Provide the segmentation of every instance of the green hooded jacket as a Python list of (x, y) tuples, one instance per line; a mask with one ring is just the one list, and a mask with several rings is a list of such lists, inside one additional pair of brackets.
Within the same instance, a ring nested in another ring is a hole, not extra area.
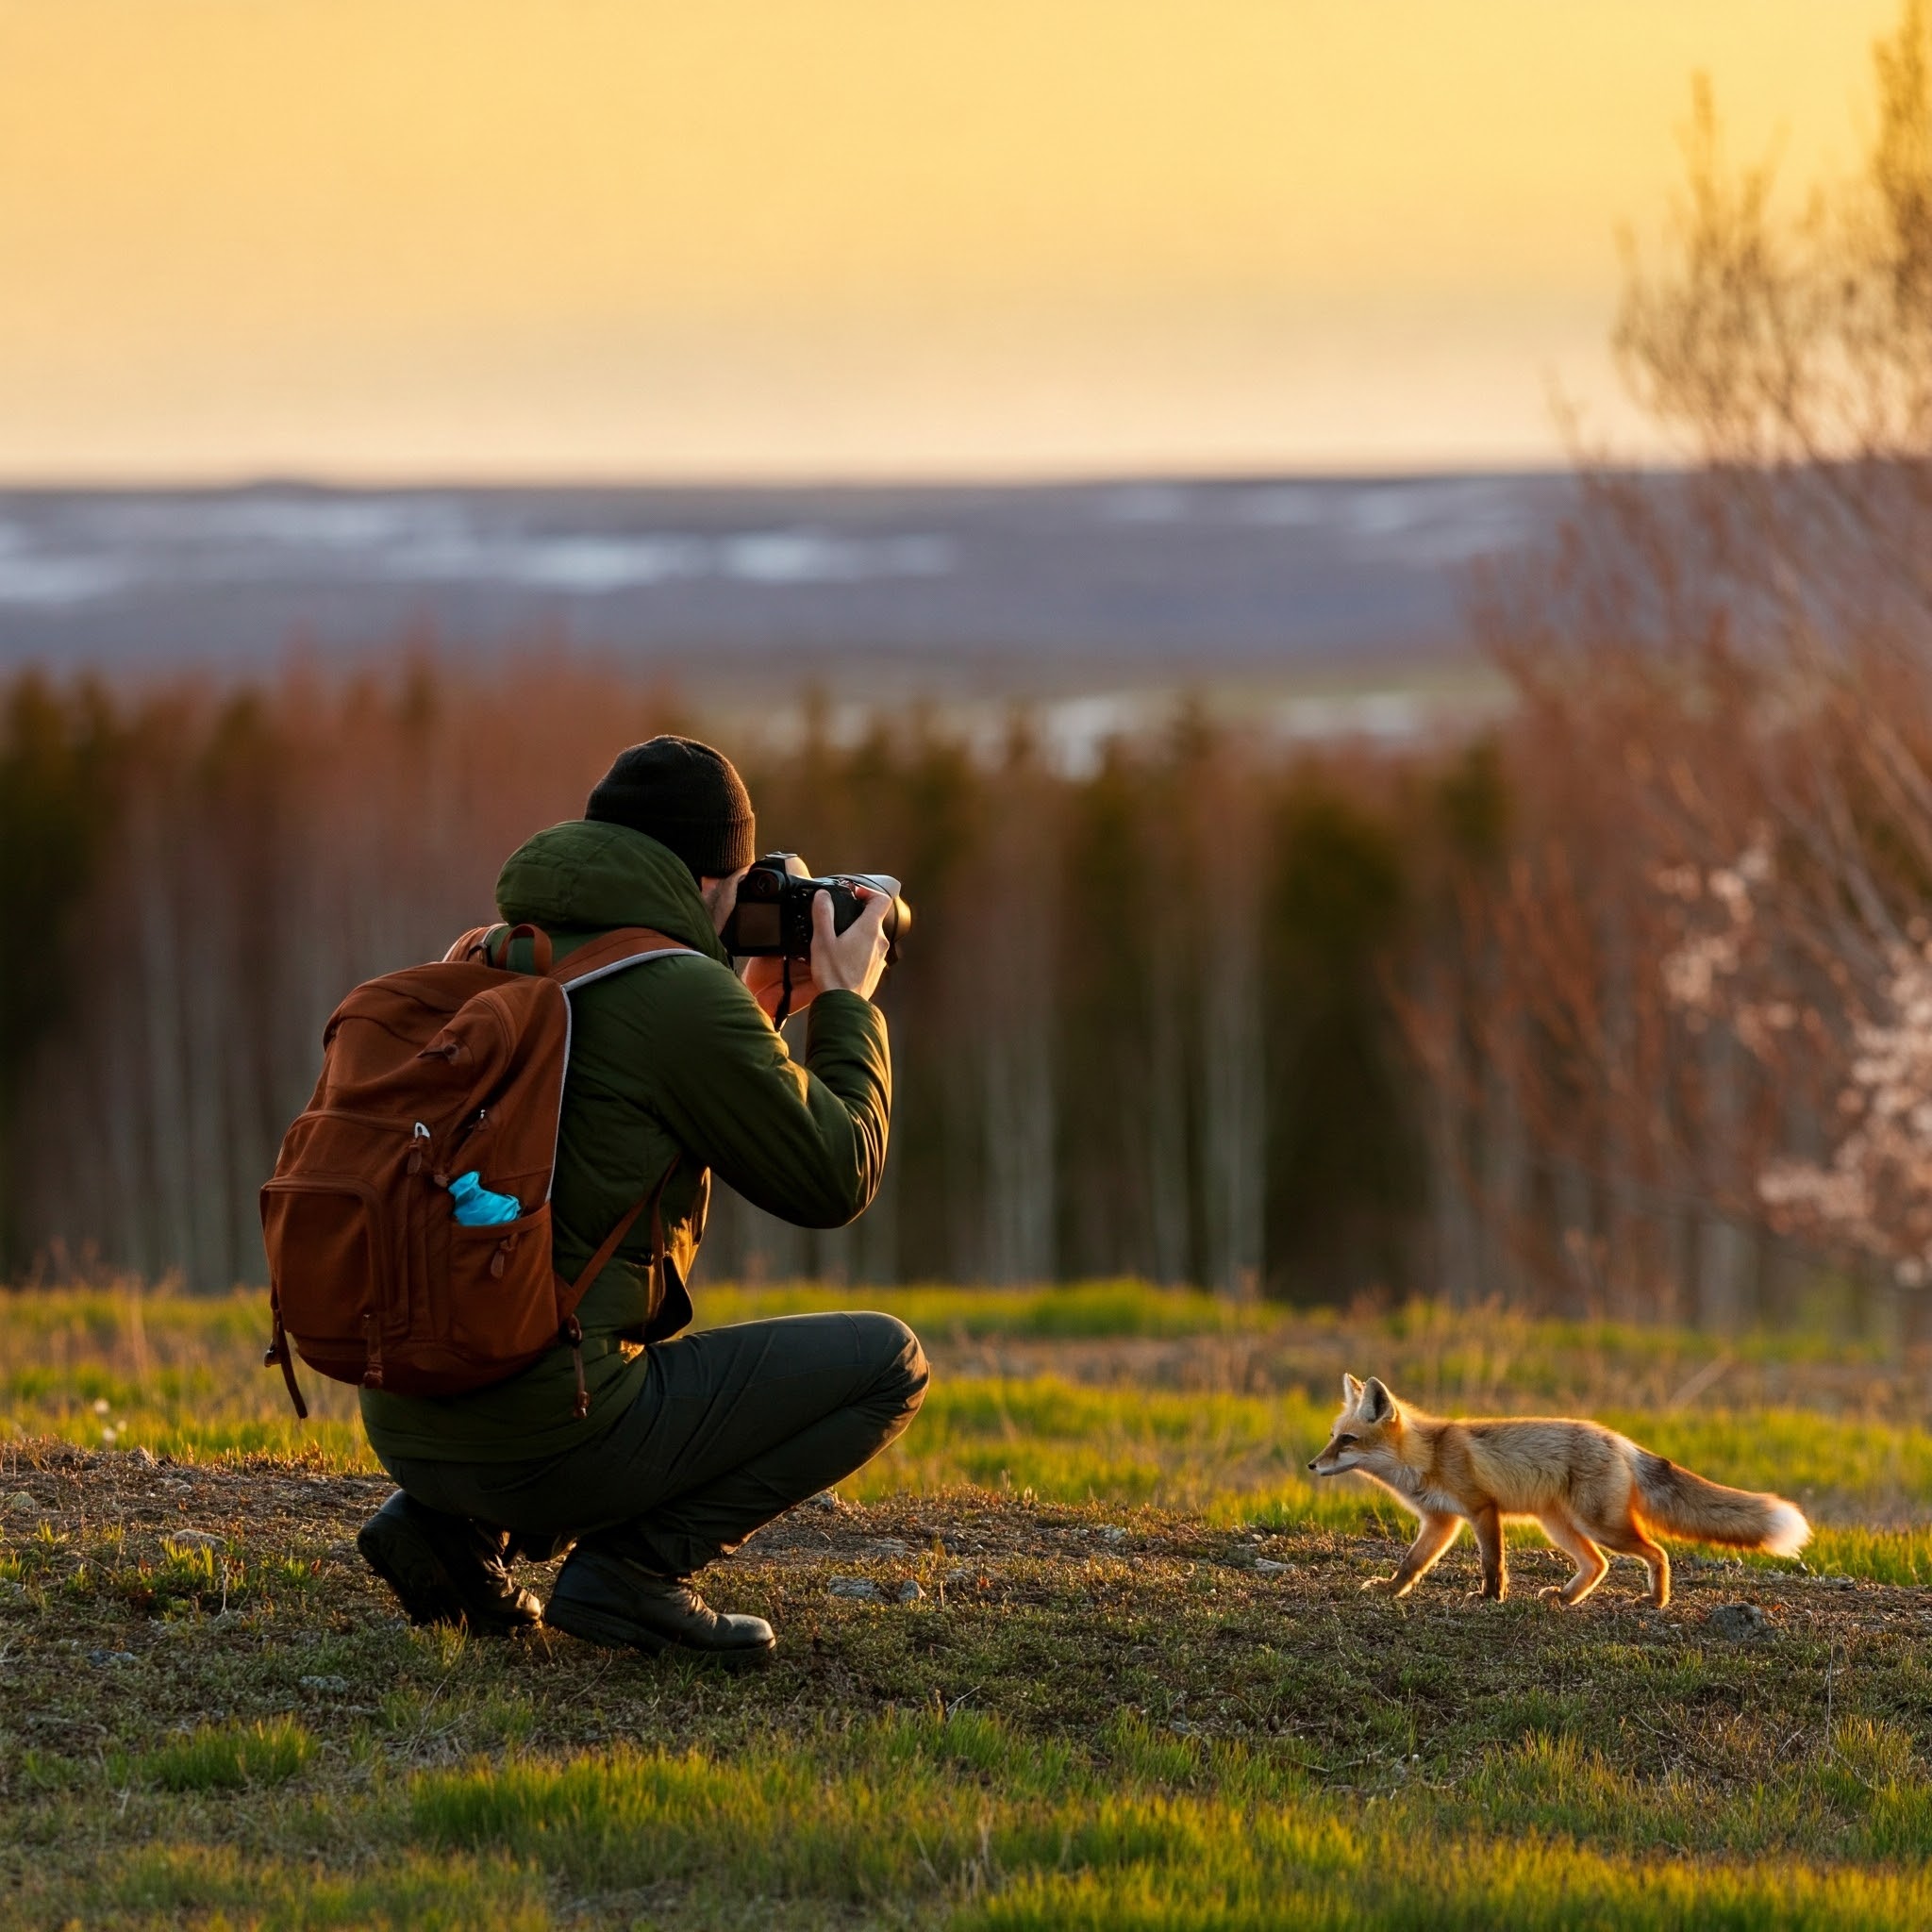
[(538, 833), (506, 861), (495, 889), (500, 917), (544, 929), (559, 958), (614, 926), (646, 925), (692, 949), (694, 955), (648, 960), (573, 994), (573, 1032), (552, 1199), (555, 1267), (573, 1280), (628, 1208), (671, 1170), (661, 1204), (666, 1257), (663, 1302), (651, 1311), (648, 1216), (641, 1218), (579, 1305), (591, 1413), (574, 1420), (571, 1354), (561, 1346), (508, 1380), (457, 1398), (423, 1398), (364, 1389), (359, 1398), (367, 1435), (380, 1457), (485, 1462), (532, 1459), (585, 1445), (615, 1424), (644, 1382), (643, 1343), (673, 1336), (691, 1319), (686, 1285), (705, 1226), (712, 1169), (753, 1204), (796, 1224), (831, 1228), (855, 1219), (874, 1198), (886, 1157), (891, 1085), (886, 1024), (874, 1006), (850, 991), (824, 991), (809, 1008), (808, 1048), (802, 1067), (734, 972), (689, 869), (662, 844), (624, 825), (575, 820)]

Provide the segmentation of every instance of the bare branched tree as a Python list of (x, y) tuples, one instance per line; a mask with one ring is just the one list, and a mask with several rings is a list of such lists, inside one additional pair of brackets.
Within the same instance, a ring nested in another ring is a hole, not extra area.
[[(1615, 863), (1591, 848), (1582, 812), (1555, 775), (1544, 790), (1547, 850), (1529, 849), (1494, 917), (1527, 967), (1522, 996), (1574, 1085), (1581, 1074), (1624, 1144), (1690, 1177), (1714, 1208), (1883, 1261), (1906, 1287), (1932, 1276), (1932, 63), (1922, 0), (1907, 0), (1894, 32), (1875, 47), (1876, 128), (1861, 175), (1786, 212), (1769, 166), (1731, 166), (1708, 84), (1694, 87), (1684, 193), (1659, 261), (1646, 265), (1634, 249), (1614, 345), (1634, 395), (1684, 453), (1681, 473), (1637, 475), (1594, 458), (1581, 465), (1581, 509), (1559, 553), (1497, 589), (1488, 607), (1492, 635), (1524, 698), (1521, 770), (1588, 774), (1595, 817), (1615, 825)], [(1634, 1024), (1620, 1053), (1605, 1000), (1617, 976), (1607, 936), (1580, 937), (1591, 920), (1623, 924)], [(1645, 1035), (1663, 1060), (1647, 1080), (1633, 1080), (1629, 1054)]]

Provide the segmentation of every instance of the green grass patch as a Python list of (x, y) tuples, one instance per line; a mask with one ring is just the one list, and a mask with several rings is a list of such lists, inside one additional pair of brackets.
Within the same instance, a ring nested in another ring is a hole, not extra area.
[(370, 1870), (331, 1870), (326, 1860), (246, 1855), (232, 1845), (192, 1843), (149, 1847), (115, 1863), (96, 1893), (100, 1907), (122, 1925), (192, 1925), (211, 1932), (324, 1932), (324, 1928), (375, 1932), (547, 1932), (558, 1924), (540, 1874), (498, 1857), (464, 1857), (401, 1850)]
[(204, 1724), (189, 1735), (145, 1755), (138, 1761), (137, 1773), (165, 1790), (175, 1791), (228, 1790), (282, 1783), (301, 1772), (314, 1752), (314, 1740), (298, 1721), (286, 1717), (245, 1724)]
[(1924, 1586), (1932, 1583), (1932, 1528), (1876, 1529), (1854, 1525), (1830, 1525), (1820, 1528), (1803, 1557), (1808, 1567), (1822, 1574), (1898, 1586)]
[[(741, 1896), (831, 1902), (865, 1914), (928, 1902), (958, 1927), (1253, 1926), (1842, 1927), (1912, 1924), (1932, 1908), (1932, 1881), (1922, 1872), (1928, 1788), (1905, 1735), (1864, 1724), (1826, 1759), (1791, 1766), (1775, 1783), (1725, 1795), (1679, 1777), (1634, 1778), (1562, 1738), (1539, 1734), (1484, 1757), (1463, 1788), (1402, 1787), (1353, 1800), (1322, 1790), (1282, 1754), (1157, 1736), (1142, 1719), (1124, 1712), (1094, 1751), (1041, 1750), (991, 1718), (893, 1715), (846, 1731), (765, 1743), (737, 1758), (626, 1749), (558, 1762), (512, 1761), (420, 1776), (410, 1788), (410, 1830), (420, 1843), (475, 1857), (501, 1848), (592, 1897), (666, 1879)], [(1706, 1856), (1693, 1864), (1681, 1857), (1688, 1837)]]
[[(1418, 1303), (1378, 1318), (1291, 1309), (1128, 1281), (1024, 1290), (704, 1286), (696, 1299), (703, 1326), (838, 1307), (874, 1307), (903, 1317), (939, 1352), (1003, 1341), (1034, 1348), (1159, 1342), (1220, 1352), (1192, 1374), (1233, 1374), (1240, 1393), (1258, 1364), (1272, 1383), (1327, 1404), (1342, 1367), (1381, 1374), (1407, 1398), (1454, 1413), (1555, 1405), (1575, 1411), (1667, 1409), (1684, 1389), (1703, 1386), (1739, 1410), (1819, 1408), (1842, 1417), (1850, 1404), (1892, 1421), (1918, 1411), (1917, 1396), (1870, 1373), (1878, 1363), (1873, 1344), (1815, 1334), (1757, 1334), (1720, 1342), (1675, 1328), (1534, 1320), (1498, 1308), (1457, 1310)], [(126, 1290), (33, 1290), (6, 1296), (0, 1328), (0, 1417), (17, 1431), (94, 1447), (136, 1447), (184, 1457), (263, 1455), (333, 1468), (370, 1468), (350, 1388), (305, 1374), (314, 1418), (299, 1424), (259, 1357), (269, 1327), (264, 1292), (201, 1296)], [(1840, 1442), (1867, 1473), (1888, 1454), (1876, 1438), (1870, 1453)]]
[(1193, 1291), (1160, 1289), (1138, 1281), (1119, 1280), (1028, 1289), (970, 1289), (933, 1287), (829, 1289), (807, 1285), (760, 1290), (727, 1286), (704, 1289), (698, 1321), (707, 1327), (838, 1307), (867, 1307), (895, 1314), (917, 1331), (936, 1337), (1077, 1339), (1212, 1336), (1268, 1332), (1281, 1325), (1285, 1314), (1276, 1305), (1231, 1300)]

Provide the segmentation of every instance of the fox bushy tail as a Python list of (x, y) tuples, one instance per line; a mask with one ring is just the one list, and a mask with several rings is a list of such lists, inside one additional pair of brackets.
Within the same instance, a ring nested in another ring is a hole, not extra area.
[(1633, 1474), (1644, 1519), (1657, 1529), (1690, 1540), (1758, 1550), (1784, 1557), (1795, 1556), (1810, 1539), (1811, 1527), (1798, 1507), (1774, 1494), (1743, 1491), (1714, 1483), (1648, 1451), (1637, 1449), (1634, 1456)]

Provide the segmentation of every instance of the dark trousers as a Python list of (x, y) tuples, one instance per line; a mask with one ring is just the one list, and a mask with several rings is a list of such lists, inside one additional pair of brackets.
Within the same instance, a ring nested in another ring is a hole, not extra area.
[(552, 1551), (574, 1540), (671, 1575), (686, 1575), (733, 1550), (764, 1523), (858, 1469), (901, 1434), (923, 1401), (929, 1370), (916, 1336), (897, 1318), (878, 1313), (826, 1313), (757, 1322), (692, 1334), (649, 1347), (646, 1385), (615, 1427), (591, 1444), (542, 1459), (484, 1464), (399, 1458), (387, 1466), (401, 1488), (428, 1507), (508, 1529), (526, 1549)]

